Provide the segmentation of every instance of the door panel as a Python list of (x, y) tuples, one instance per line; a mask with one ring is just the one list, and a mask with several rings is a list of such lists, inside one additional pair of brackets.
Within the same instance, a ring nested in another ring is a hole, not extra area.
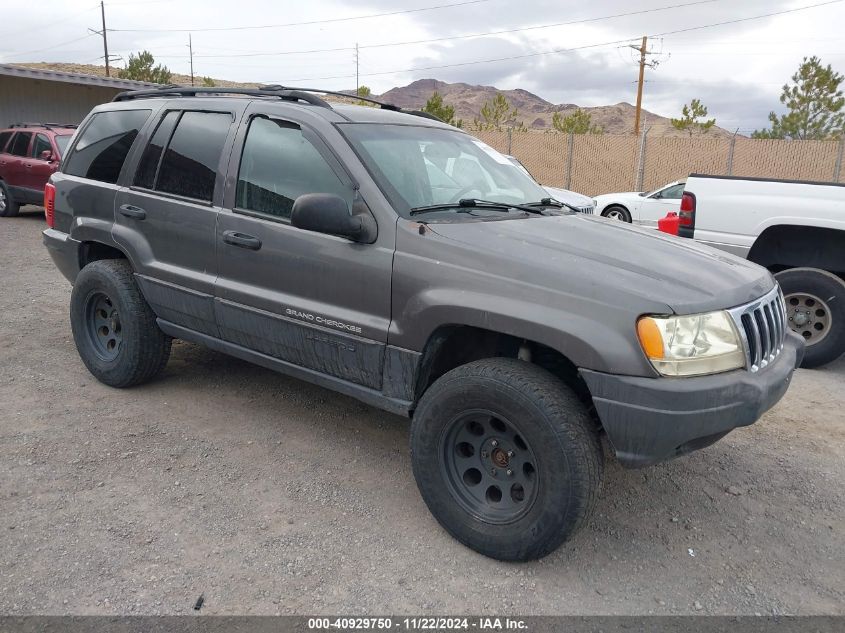
[(659, 219), (663, 218), (670, 212), (679, 212), (680, 208), (681, 196), (685, 185), (681, 184), (665, 188), (660, 192), (661, 197), (653, 197), (645, 198), (639, 209), (636, 221), (644, 226), (656, 228)]
[(50, 176), (56, 169), (57, 165), (57, 161), (47, 161), (40, 158), (41, 152), (45, 150), (53, 152), (52, 145), (46, 135), (40, 133), (35, 135), (30, 153), (30, 157), (24, 160), (24, 186), (30, 189), (43, 191), (45, 185)]
[[(384, 349), (390, 320), (390, 290), (393, 249), (379, 244), (360, 244), (338, 237), (297, 229), (287, 222), (293, 200), (302, 193), (336, 193), (351, 202), (357, 196), (345, 171), (317, 137), (295, 122), (255, 118), (240, 132), (230, 165), (231, 185), (237, 188), (234, 210), (224, 209), (219, 216), (217, 231), (218, 272), (215, 307), (221, 336), (227, 340), (298, 365), (373, 388), (381, 388)], [(225, 241), (226, 233), (254, 238), (261, 244), (257, 249)], [(248, 128), (254, 129), (254, 136), (247, 138)], [(246, 145), (242, 161), (239, 147)]]
[(117, 195), (113, 236), (126, 249), (148, 302), (160, 318), (203, 333), (218, 336), (213, 300), (214, 286), (217, 274), (215, 229), (219, 208), (214, 203), (216, 187), (218, 200), (222, 191), (221, 165), (225, 165), (224, 150), (233, 131), (234, 115), (229, 112), (201, 112), (173, 110), (162, 114), (135, 170), (134, 186), (122, 188)]

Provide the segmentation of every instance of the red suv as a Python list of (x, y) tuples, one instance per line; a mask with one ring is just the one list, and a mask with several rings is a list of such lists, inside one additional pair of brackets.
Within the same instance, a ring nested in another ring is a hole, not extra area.
[(67, 147), (76, 126), (46, 123), (20, 123), (0, 131), (0, 216), (7, 217), (17, 215), (20, 206), (26, 204), (43, 204), (45, 185), (52, 173), (58, 169), (60, 159)]

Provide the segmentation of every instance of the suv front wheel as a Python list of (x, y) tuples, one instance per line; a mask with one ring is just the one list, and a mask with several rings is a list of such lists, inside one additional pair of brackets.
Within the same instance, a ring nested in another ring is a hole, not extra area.
[(422, 495), (432, 514), (451, 535), (472, 549), (495, 559), (519, 561), (535, 559), (549, 554), (578, 530), (590, 514), (602, 482), (603, 454), (598, 437), (583, 405), (569, 388), (544, 369), (516, 359), (496, 358), (469, 363), (444, 374), (424, 394), (414, 415), (411, 430), (412, 469)]
[(127, 260), (99, 260), (85, 266), (80, 272), (75, 282), (71, 297), (70, 317), (74, 340), (83, 363), (98, 380), (112, 387), (127, 387), (143, 383), (154, 377), (165, 365), (169, 357), (172, 340), (157, 327), (155, 315), (141, 294)]

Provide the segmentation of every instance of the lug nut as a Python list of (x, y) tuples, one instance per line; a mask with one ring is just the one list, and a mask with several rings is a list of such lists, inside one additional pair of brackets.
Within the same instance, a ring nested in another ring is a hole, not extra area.
[(508, 457), (513, 457), (514, 455), (514, 451), (511, 450), (507, 452)]
[(508, 476), (512, 476), (513, 474), (513, 470), (508, 468), (506, 472)]
[(495, 468), (492, 468), (491, 470), (491, 474), (494, 476), (496, 476), (497, 472)]
[(491, 445), (494, 447), (497, 447), (499, 443), (498, 442), (498, 441), (494, 439), (494, 440), (491, 441)]
[(482, 450), (481, 455), (485, 459), (488, 455), (487, 451), (483, 451)]

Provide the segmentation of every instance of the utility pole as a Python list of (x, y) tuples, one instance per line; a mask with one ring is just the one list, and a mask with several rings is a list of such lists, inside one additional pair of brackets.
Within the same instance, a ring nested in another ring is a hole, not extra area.
[(194, 86), (194, 71), (193, 64), (192, 41), (192, 37), (189, 32), (189, 44), (188, 44), (190, 59), (190, 68), (191, 86)]
[(645, 67), (656, 68), (659, 63), (659, 60), (648, 61), (646, 56), (657, 54), (653, 51), (647, 49), (647, 36), (643, 36), (641, 45), (639, 47), (635, 45), (628, 46), (639, 53), (639, 73), (635, 117), (634, 134), (638, 135), (640, 131), (640, 126), (644, 80)]
[(104, 2), (101, 0), (100, 4), (101, 4), (102, 29), (102, 33), (104, 49), (105, 71), (106, 77), (110, 77), (109, 58), (107, 38), (106, 22), (105, 19)]
[(640, 54), (638, 86), (636, 104), (634, 131), (635, 136), (639, 134), (644, 78), (646, 56), (647, 36), (643, 36), (641, 46), (639, 50)]
[(359, 87), (359, 51), (358, 44), (356, 41), (355, 48), (355, 58), (356, 80), (356, 96), (358, 95)]
[[(101, 8), (102, 28), (101, 30), (97, 30), (89, 28), (88, 30), (92, 33), (102, 36), (103, 40), (104, 55), (103, 57), (105, 64), (105, 73), (106, 77), (110, 77), (110, 64), (111, 58), (108, 52), (107, 30), (105, 17), (104, 2), (100, 1)], [(114, 56), (116, 60), (119, 59), (123, 59), (119, 56)]]

